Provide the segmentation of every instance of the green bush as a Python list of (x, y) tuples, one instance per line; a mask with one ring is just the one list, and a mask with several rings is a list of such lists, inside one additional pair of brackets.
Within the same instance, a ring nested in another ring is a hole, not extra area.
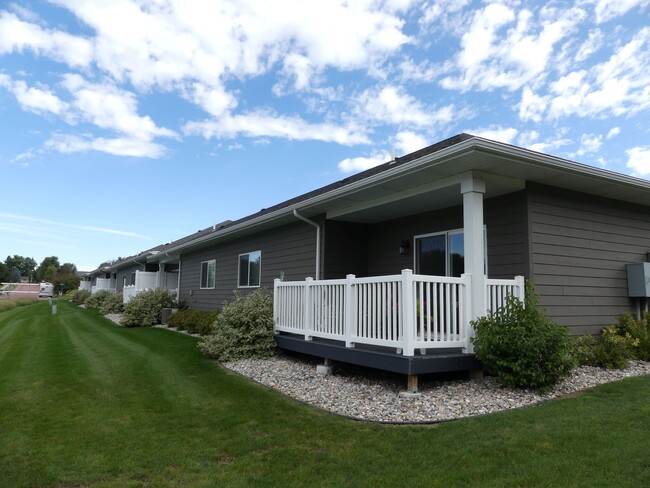
[(611, 326), (603, 329), (600, 336), (596, 337), (590, 335), (586, 335), (576, 338), (573, 345), (573, 354), (579, 364), (606, 368), (609, 369), (619, 369), (627, 367), (629, 359), (633, 358), (635, 349), (638, 343), (627, 331), (625, 335), (621, 335), (615, 326)]
[(173, 308), (175, 304), (175, 294), (166, 289), (161, 289), (147, 290), (143, 291), (132, 297), (124, 307), (124, 311), (121, 324), (126, 327), (136, 327), (140, 326), (145, 327), (161, 323), (162, 308)]
[(632, 356), (636, 359), (646, 361), (650, 361), (650, 314), (644, 313), (641, 318), (637, 320), (632, 314), (622, 314), (617, 319), (617, 324), (614, 326), (618, 335), (625, 337), (629, 336), (633, 339), (632, 350)]
[(103, 315), (110, 314), (118, 314), (122, 313), (124, 309), (123, 298), (123, 293), (113, 293), (105, 299), (100, 309), (100, 313)]
[(220, 361), (230, 361), (249, 358), (260, 358), (273, 356), (275, 349), (273, 307), (272, 295), (264, 289), (259, 289), (245, 297), (236, 292), (234, 300), (225, 304), (214, 325), (214, 331), (200, 341), (198, 345), (203, 353)]
[(505, 306), (496, 312), (472, 322), (477, 334), (472, 340), (477, 358), (482, 361), (489, 373), (495, 374), (504, 385), (511, 387), (545, 390), (570, 374), (575, 365), (571, 345), (566, 328), (557, 325), (538, 308), (538, 299), (532, 284), (527, 281), (525, 303), (513, 296), (507, 297)]
[(99, 310), (104, 306), (104, 302), (109, 299), (116, 293), (106, 290), (100, 290), (95, 293), (89, 296), (84, 302), (86, 307)]
[(75, 304), (77, 305), (81, 305), (82, 304), (91, 296), (91, 292), (88, 290), (76, 290), (72, 292), (70, 292), (70, 301)]
[(167, 320), (168, 325), (177, 329), (186, 331), (193, 334), (207, 335), (212, 332), (214, 323), (219, 314), (219, 311), (204, 311), (185, 309), (187, 310), (180, 310), (171, 314)]

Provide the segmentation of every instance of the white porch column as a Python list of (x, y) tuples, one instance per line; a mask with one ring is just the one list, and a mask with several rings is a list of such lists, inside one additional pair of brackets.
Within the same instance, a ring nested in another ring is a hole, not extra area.
[(164, 274), (165, 264), (163, 263), (159, 263), (159, 269), (157, 273), (156, 280), (156, 288), (163, 288), (165, 285)]
[[(485, 247), (484, 236), (484, 229), (483, 196), (485, 192), (485, 182), (470, 175), (461, 182), (461, 192), (463, 196), (464, 242), (464, 263), (465, 273), (471, 274), (470, 293), (470, 314), (467, 318), (468, 322), (486, 314), (485, 288), (486, 284), (484, 252)], [(463, 352), (473, 353), (473, 347), (470, 341), (474, 334), (474, 329), (468, 326), (467, 333), (467, 345)]]

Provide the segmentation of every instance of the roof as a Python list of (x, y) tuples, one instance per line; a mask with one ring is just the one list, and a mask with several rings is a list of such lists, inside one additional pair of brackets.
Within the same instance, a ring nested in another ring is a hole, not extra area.
[(181, 252), (205, 246), (222, 239), (228, 239), (295, 221), (294, 210), (307, 217), (326, 214), (327, 218), (361, 222), (370, 222), (415, 212), (424, 205), (433, 208), (461, 204), (461, 197), (458, 185), (467, 174), (474, 173), (486, 180), (488, 197), (520, 190), (529, 181), (650, 206), (650, 182), (645, 180), (578, 163), (549, 155), (467, 134), (461, 133), (425, 148), (264, 209), (235, 221), (228, 221), (208, 228), (173, 242), (148, 250), (150, 256), (165, 252), (166, 256), (177, 256)]

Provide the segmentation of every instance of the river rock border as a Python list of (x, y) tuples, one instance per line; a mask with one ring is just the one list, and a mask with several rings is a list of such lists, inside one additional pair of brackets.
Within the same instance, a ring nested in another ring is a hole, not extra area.
[(608, 382), (635, 376), (650, 375), (650, 362), (632, 361), (627, 369), (609, 370), (592, 367), (578, 367), (569, 377), (545, 394), (524, 390), (512, 390), (501, 385), (493, 378), (487, 377), (475, 380), (459, 380), (437, 381), (425, 376), (420, 382), (419, 395), (411, 398), (400, 397), (399, 393), (406, 385), (404, 376), (364, 370), (361, 374), (359, 369), (338, 364), (333, 375), (323, 376), (317, 373), (315, 365), (320, 363), (309, 359), (282, 356), (260, 360), (246, 360), (222, 364), (228, 369), (248, 377), (261, 384), (279, 391), (295, 399), (340, 415), (360, 420), (395, 423), (432, 423), (485, 414), (532, 405)]

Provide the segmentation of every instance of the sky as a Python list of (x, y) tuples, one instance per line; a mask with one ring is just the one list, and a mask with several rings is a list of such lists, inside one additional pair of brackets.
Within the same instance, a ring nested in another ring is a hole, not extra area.
[(345, 1), (263, 0), (0, 0), (0, 259), (16, 254), (40, 261), (50, 255), (89, 271), (105, 261), (130, 256), (221, 222), (239, 218), (386, 161), (462, 132), (481, 136), (625, 174), (650, 178), (650, 0), (500, 1), (438, 0), (349, 0)]

